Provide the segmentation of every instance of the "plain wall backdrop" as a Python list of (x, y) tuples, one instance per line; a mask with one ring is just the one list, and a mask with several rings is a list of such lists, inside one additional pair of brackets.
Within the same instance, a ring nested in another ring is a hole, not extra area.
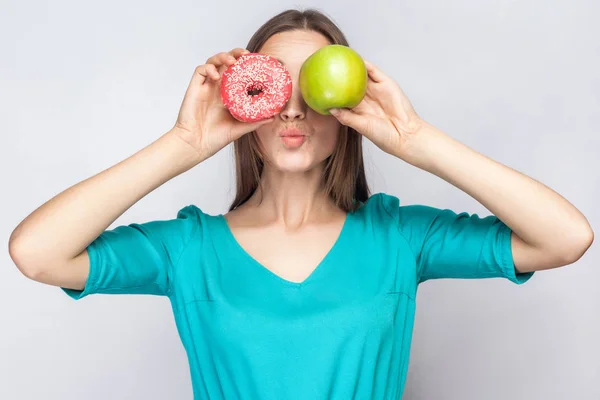
[[(542, 182), (565, 196), (587, 216), (597, 235), (600, 231), (598, 204), (600, 189), (599, 133), (600, 105), (600, 3), (594, 0), (468, 0), (372, 1), (322, 0), (313, 2), (271, 1), (107, 1), (101, 2), (0, 0), (0, 235), (5, 250), (0, 253), (0, 399), (190, 399), (192, 395), (187, 359), (177, 333), (167, 297), (96, 295), (74, 302), (58, 288), (33, 282), (21, 275), (8, 255), (8, 235), (25, 216), (62, 190), (126, 158), (172, 128), (194, 68), (216, 53), (243, 46), (260, 25), (283, 9), (317, 7), (342, 27), (354, 49), (396, 79), (424, 119), (471, 147)], [(538, 273), (522, 287), (501, 279), (428, 281), (420, 286), (409, 374), (404, 399), (572, 399), (585, 400), (600, 399), (600, 258), (597, 243), (574, 265)], [(210, 213), (224, 213), (234, 194), (232, 145), (197, 167), (173, 179), (137, 203), (111, 226), (174, 217), (181, 207), (193, 203)], [(384, 152), (365, 140), (366, 165), (373, 194), (382, 191), (398, 196), (403, 204), (417, 203), (486, 215), (490, 212), (459, 189)]]

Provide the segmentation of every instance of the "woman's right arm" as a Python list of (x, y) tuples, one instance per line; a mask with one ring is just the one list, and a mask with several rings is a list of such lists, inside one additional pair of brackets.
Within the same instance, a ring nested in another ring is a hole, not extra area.
[(141, 198), (170, 179), (184, 172), (213, 155), (229, 143), (264, 124), (272, 122), (272, 118), (253, 123), (240, 122), (233, 118), (220, 99), (220, 80), (222, 72), (249, 50), (237, 48), (228, 52), (218, 53), (196, 68), (187, 89), (174, 127), (151, 144), (119, 163), (67, 189), (51, 199), (27, 216), (14, 230), (9, 240), (9, 254), (21, 272), (31, 279), (56, 286), (79, 290), (84, 289), (90, 270), (90, 263), (87, 247), (121, 215)]
[(84, 289), (89, 270), (89, 259), (87, 255), (86, 247), (131, 206), (153, 190), (172, 178), (188, 170), (203, 160), (197, 151), (181, 139), (179, 133), (174, 128), (157, 140), (128, 158), (96, 175), (78, 183), (55, 196), (30, 214), (16, 227), (11, 236), (9, 244), (10, 255), (21, 272), (26, 276), (34, 280), (52, 285), (75, 289)]

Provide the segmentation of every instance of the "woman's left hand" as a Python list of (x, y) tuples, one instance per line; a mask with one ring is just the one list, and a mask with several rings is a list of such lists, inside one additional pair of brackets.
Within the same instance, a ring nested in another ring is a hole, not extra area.
[(364, 60), (368, 75), (367, 92), (361, 103), (351, 109), (335, 109), (329, 110), (340, 123), (354, 129), (366, 137), (385, 152), (406, 160), (404, 156), (408, 141), (419, 129), (424, 123), (417, 114), (408, 98), (397, 83), (376, 66), (368, 61)]

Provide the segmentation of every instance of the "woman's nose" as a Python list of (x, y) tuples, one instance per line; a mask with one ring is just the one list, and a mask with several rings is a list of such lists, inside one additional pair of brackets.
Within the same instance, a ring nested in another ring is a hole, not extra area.
[(288, 122), (296, 120), (301, 120), (306, 118), (306, 111), (307, 105), (304, 100), (299, 89), (293, 90), (293, 92), (291, 97), (286, 104), (282, 110), (279, 115), (283, 120)]

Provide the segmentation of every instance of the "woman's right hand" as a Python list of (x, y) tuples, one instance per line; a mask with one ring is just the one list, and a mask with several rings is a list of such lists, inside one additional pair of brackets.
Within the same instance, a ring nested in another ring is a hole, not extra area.
[(273, 121), (274, 117), (254, 123), (247, 123), (236, 120), (229, 112), (222, 102), (220, 95), (221, 74), (241, 56), (250, 52), (246, 49), (236, 48), (228, 52), (218, 53), (207, 60), (206, 64), (197, 66), (185, 94), (173, 132), (196, 150), (203, 160), (208, 158), (223, 148), (231, 142), (265, 124)]

